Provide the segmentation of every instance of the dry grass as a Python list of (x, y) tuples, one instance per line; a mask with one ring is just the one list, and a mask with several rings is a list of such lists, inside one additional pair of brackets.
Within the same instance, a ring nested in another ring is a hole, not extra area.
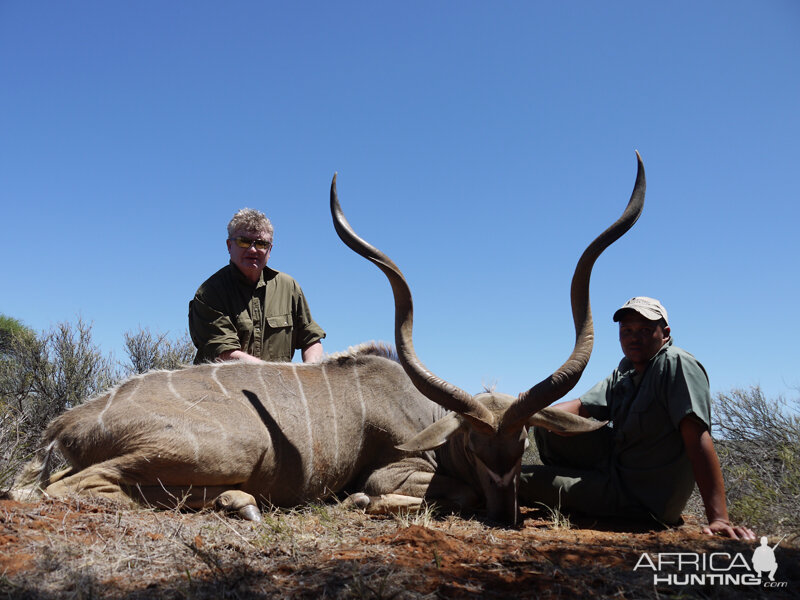
[[(164, 598), (204, 600), (214, 598), (531, 598), (535, 597), (698, 598), (751, 598), (754, 591), (735, 588), (653, 588), (650, 576), (632, 570), (642, 552), (722, 552), (752, 554), (753, 544), (703, 536), (696, 520), (680, 528), (657, 531), (632, 530), (613, 522), (573, 521), (570, 529), (555, 528), (547, 511), (527, 510), (521, 529), (500, 529), (455, 516), (424, 513), (416, 523), (395, 517), (371, 517), (336, 504), (318, 504), (295, 510), (267, 511), (259, 524), (223, 517), (214, 512), (184, 513), (175, 511), (123, 510), (110, 502), (73, 498), (65, 501), (47, 500), (31, 505), (0, 500), (0, 598), (68, 598)], [(792, 549), (783, 541), (777, 555), (781, 565), (778, 576), (788, 587), (769, 596), (786, 599), (800, 588), (800, 549)]]

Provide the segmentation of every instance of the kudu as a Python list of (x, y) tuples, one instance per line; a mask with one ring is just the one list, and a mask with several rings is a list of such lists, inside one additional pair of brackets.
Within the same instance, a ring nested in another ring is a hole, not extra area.
[(523, 453), (528, 442), (526, 427), (537, 424), (536, 414), (566, 394), (576, 385), (586, 366), (592, 351), (594, 334), (589, 298), (589, 282), (594, 263), (603, 251), (632, 227), (642, 212), (645, 192), (645, 176), (641, 158), (637, 152), (637, 177), (629, 203), (620, 218), (590, 244), (579, 259), (571, 284), (571, 303), (576, 335), (575, 345), (567, 361), (552, 374), (516, 398), (505, 394), (488, 392), (472, 395), (441, 379), (427, 369), (416, 355), (412, 342), (413, 306), (410, 289), (401, 271), (389, 257), (357, 235), (345, 218), (338, 201), (335, 174), (331, 187), (331, 209), (337, 234), (350, 248), (379, 267), (389, 279), (395, 300), (395, 341), (400, 362), (416, 388), (429, 399), (451, 412), (400, 446), (402, 450), (417, 452), (435, 449), (452, 457), (450, 469), (459, 479), (474, 482), (480, 490), (486, 505), (489, 520), (515, 525), (519, 517), (518, 491)]
[[(20, 499), (42, 491), (51, 497), (78, 493), (102, 496), (127, 503), (198, 508), (213, 506), (256, 521), (260, 518), (258, 503), (290, 507), (345, 491), (349, 502), (375, 513), (417, 506), (426, 501), (468, 510), (487, 504), (490, 519), (514, 524), (517, 518), (516, 489), (527, 424), (535, 423), (557, 431), (590, 431), (599, 424), (545, 406), (571, 389), (585, 366), (593, 343), (587, 288), (592, 264), (602, 250), (628, 230), (641, 212), (644, 193), (644, 175), (641, 160), (633, 195), (623, 217), (590, 245), (579, 262), (573, 281), (573, 310), (579, 337), (572, 358), (555, 374), (516, 400), (500, 394), (469, 395), (432, 376), (416, 358), (411, 342), (411, 296), (403, 277), (391, 261), (352, 233), (342, 215), (336, 198), (335, 177), (331, 189), (331, 207), (336, 229), (346, 243), (381, 266), (390, 278), (396, 299), (397, 339), (400, 361), (409, 374), (378, 345), (367, 345), (330, 357), (318, 364), (267, 363), (263, 364), (223, 363), (200, 365), (176, 371), (158, 371), (132, 377), (115, 388), (62, 414), (48, 426), (40, 459), (32, 462), (19, 478), (12, 495)], [(55, 450), (66, 456), (71, 467), (51, 475)]]

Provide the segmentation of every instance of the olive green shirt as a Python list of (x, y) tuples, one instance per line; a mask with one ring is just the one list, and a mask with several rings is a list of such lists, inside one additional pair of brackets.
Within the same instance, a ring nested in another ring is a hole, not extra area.
[(247, 278), (230, 262), (202, 284), (189, 304), (189, 333), (198, 350), (194, 360), (195, 364), (215, 360), (223, 351), (242, 350), (265, 361), (291, 361), (294, 352), (324, 338), (326, 334), (313, 319), (301, 288), (291, 276), (266, 267), (255, 285)]
[(579, 399), (593, 417), (603, 420), (610, 419), (612, 444), (610, 451), (611, 476), (628, 496), (645, 507), (654, 515), (668, 523), (677, 522), (695, 484), (693, 472), (679, 428), (680, 421), (691, 414), (711, 429), (711, 400), (708, 377), (704, 368), (691, 354), (673, 345), (671, 340), (650, 360), (644, 374), (638, 375), (629, 360), (624, 358), (610, 376), (600, 382)]

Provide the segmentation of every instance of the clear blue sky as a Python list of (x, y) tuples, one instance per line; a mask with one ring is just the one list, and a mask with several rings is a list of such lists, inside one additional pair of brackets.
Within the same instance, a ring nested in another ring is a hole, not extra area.
[(390, 255), (404, 271), (415, 295), (415, 348), (431, 371), (474, 393), (489, 384), (514, 395), (548, 375), (568, 357), (574, 337), (568, 299), (571, 272), (583, 248), (622, 212), (634, 184), (636, 149), (644, 159), (648, 182), (645, 212), (633, 230), (601, 257), (593, 274), (592, 298), (597, 334), (595, 353), (573, 397), (610, 372), (621, 356), (611, 313), (632, 295), (658, 296), (669, 310), (676, 343), (696, 355), (709, 371), (713, 393), (759, 383), (769, 395), (798, 396), (800, 353), (795, 337), (800, 290), (798, 181), (800, 130), (800, 4), (794, 0), (638, 2), (142, 2), (0, 0), (0, 200), (2, 207), (0, 310), (39, 331), (80, 316), (92, 323), (96, 343), (122, 360), (124, 332), (144, 327), (178, 336), (186, 330), (187, 304), (200, 282), (227, 262), (225, 224), (244, 205), (266, 211), (277, 231), (270, 265), (301, 282), (316, 320), (329, 332), (324, 348), (331, 353), (370, 339), (393, 340), (391, 291), (381, 271), (346, 248), (335, 235), (328, 210), (329, 184), (336, 171), (343, 208), (357, 232)]

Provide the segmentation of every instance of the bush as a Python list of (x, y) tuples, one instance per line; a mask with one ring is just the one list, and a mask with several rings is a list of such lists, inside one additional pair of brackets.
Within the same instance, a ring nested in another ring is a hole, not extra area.
[(51, 420), (66, 410), (100, 393), (119, 382), (122, 376), (142, 373), (152, 369), (176, 369), (192, 361), (194, 349), (187, 335), (175, 340), (169, 340), (165, 334), (152, 334), (146, 329), (124, 334), (129, 363), (116, 365), (111, 356), (102, 354), (92, 340), (91, 326), (79, 318), (74, 324), (65, 322), (39, 336), (15, 319), (0, 315), (0, 492), (8, 490), (21, 466), (30, 459), (38, 448), (43, 431)]
[(735, 389), (726, 394), (719, 393), (715, 399), (715, 418), (712, 426), (715, 433), (715, 442), (724, 476), (731, 519), (738, 524), (746, 524), (767, 534), (800, 537), (800, 399), (790, 403), (782, 398), (771, 400), (766, 399), (758, 385), (747, 389)]
[(97, 394), (118, 381), (119, 377), (111, 359), (103, 355), (92, 340), (91, 326), (79, 318), (75, 325), (64, 321), (32, 343), (21, 345), (17, 357), (19, 367), (31, 377), (32, 383), (27, 399), (27, 415), (30, 426), (38, 432), (42, 431), (51, 420), (66, 410)]
[(195, 348), (187, 333), (176, 340), (167, 339), (167, 334), (152, 334), (148, 328), (140, 329), (135, 333), (128, 332), (124, 333), (126, 349), (129, 359), (129, 365), (122, 365), (128, 375), (145, 373), (150, 370), (159, 369), (175, 370), (192, 363), (195, 353)]
[(23, 399), (27, 397), (31, 389), (32, 381), (31, 374), (20, 367), (18, 357), (24, 348), (36, 343), (36, 334), (17, 320), (0, 314), (0, 399), (3, 409), (3, 417), (5, 417), (8, 410), (13, 410), (16, 406), (21, 408)]
[[(92, 340), (90, 325), (79, 319), (76, 324), (62, 323), (39, 337), (31, 330), (24, 327), (4, 327), (2, 338), (2, 364), (0, 368), (0, 455), (0, 490), (10, 487), (14, 475), (21, 465), (32, 456), (38, 445), (42, 432), (50, 421), (65, 410), (100, 392), (117, 381), (119, 377), (110, 358), (104, 357)], [(16, 321), (5, 316), (4, 324)]]

